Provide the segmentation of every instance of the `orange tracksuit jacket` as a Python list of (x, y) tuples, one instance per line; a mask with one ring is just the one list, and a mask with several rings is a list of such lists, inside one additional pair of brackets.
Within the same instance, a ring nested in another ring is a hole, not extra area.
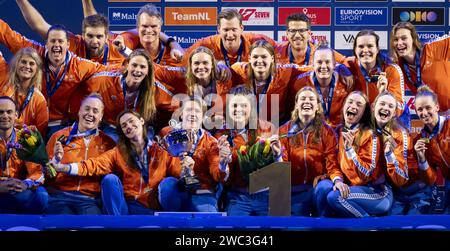
[[(43, 184), (44, 182), (44, 177), (41, 165), (30, 162), (27, 162), (19, 159), (15, 150), (13, 149), (9, 158), (6, 163), (5, 169), (0, 168), (0, 177), (5, 177), (16, 178), (22, 180), (31, 180)], [(4, 139), (0, 139), (0, 147), (1, 161), (5, 160), (7, 156), (7, 152), (6, 147), (7, 143)], [(18, 129), (13, 129), (17, 135)], [(17, 142), (17, 136), (14, 142)]]
[[(169, 67), (155, 66), (155, 78), (162, 83), (164, 83), (166, 87), (168, 87), (169, 91), (175, 94), (182, 93), (187, 94), (188, 90), (186, 84), (186, 67)], [(217, 82), (216, 87), (217, 95), (222, 98), (223, 110), (226, 106), (226, 94), (228, 94), (232, 85), (231, 80), (226, 82)], [(173, 107), (172, 109), (169, 111), (173, 111)]]
[[(377, 135), (371, 130), (364, 130), (362, 133), (357, 151), (353, 145), (347, 152), (345, 149), (342, 135), (339, 136), (339, 148), (338, 159), (341, 170), (344, 174), (347, 182), (346, 183), (353, 186), (363, 186), (369, 183), (377, 181), (383, 174), (382, 166), (379, 162), (380, 145), (380, 141)], [(356, 129), (355, 142), (358, 138), (360, 129)]]
[[(44, 73), (41, 91), (44, 95), (46, 97), (49, 108), (49, 121), (60, 120), (67, 120), (69, 117), (69, 105), (72, 100), (68, 98), (68, 95), (72, 95), (80, 84), (97, 72), (108, 70), (109, 68), (103, 65), (79, 57), (69, 52), (69, 58), (67, 68), (67, 72), (60, 86), (51, 98), (48, 97), (47, 93), (45, 72), (47, 67), (45, 62), (43, 68)], [(11, 51), (15, 53), (22, 48), (27, 47), (31, 47), (35, 48), (43, 59), (45, 59), (46, 51), (43, 45), (24, 37), (20, 34), (12, 30), (4, 21), (0, 19), (0, 42), (7, 47)], [(52, 89), (63, 73), (63, 69), (61, 69), (56, 78), (50, 73), (50, 80), (52, 84)], [(89, 94), (90, 92), (90, 87), (85, 85)]]
[[(435, 136), (430, 139), (430, 143), (427, 145), (427, 149), (425, 154), (429, 167), (425, 166), (427, 173), (432, 172), (434, 174), (426, 177), (431, 177), (428, 181), (429, 184), (434, 184), (436, 177), (436, 169), (440, 167), (442, 174), (446, 179), (450, 179), (450, 117), (439, 116), (438, 132)], [(429, 133), (423, 129), (416, 139), (420, 139), (422, 137), (430, 137)], [(419, 162), (419, 167), (421, 166)]]
[[(49, 113), (46, 99), (40, 91), (36, 88), (34, 88), (34, 92), (28, 104), (22, 112), (16, 121), (16, 126), (21, 128), (23, 124), (36, 126), (39, 131), (43, 137), (45, 137), (47, 129), (49, 117)], [(0, 96), (8, 96), (15, 99), (14, 90), (9, 84), (0, 90)], [(22, 105), (26, 98), (26, 94), (24, 95), (19, 95), (17, 102), (18, 110)]]
[[(339, 76), (335, 72), (335, 80), (336, 78), (335, 88), (333, 93), (331, 107), (327, 108), (330, 109), (329, 117), (325, 119), (329, 125), (335, 128), (341, 123), (342, 114), (342, 110), (344, 103), (345, 99), (349, 93), (347, 90), (346, 85), (339, 80)], [(288, 111), (291, 112), (295, 105), (295, 96), (299, 90), (305, 86), (310, 86), (315, 88), (313, 79), (314, 71), (309, 72), (305, 73), (298, 76), (295, 81), (289, 89), (288, 99), (288, 104), (289, 106)], [(328, 106), (328, 101), (324, 101), (327, 107)], [(323, 97), (324, 98), (328, 98), (328, 95)]]
[[(299, 133), (296, 135), (289, 138), (285, 137), (280, 138), (280, 141), (284, 149), (283, 153), (283, 161), (287, 162), (291, 162), (291, 175), (292, 185), (312, 184), (316, 176), (327, 174), (333, 182), (336, 178), (340, 178), (343, 182), (343, 175), (339, 168), (337, 158), (337, 151), (336, 147), (337, 141), (337, 137), (332, 128), (324, 123), (320, 129), (320, 137), (317, 143), (313, 142), (314, 132)], [(290, 121), (282, 126), (279, 131), (279, 135), (286, 135), (294, 123)]]
[[(124, 110), (125, 105), (125, 101), (121, 81), (123, 76), (122, 73), (114, 72), (100, 72), (93, 75), (86, 83), (87, 85), (92, 86), (95, 90), (99, 92), (103, 99), (105, 106), (103, 120), (112, 125), (115, 125), (116, 118), (119, 113)], [(155, 81), (156, 89), (155, 95), (157, 108), (159, 109), (160, 104), (166, 104), (171, 101), (173, 94), (169, 91), (167, 87), (160, 83)], [(131, 105), (128, 109), (134, 109)]]
[[(383, 64), (381, 67), (381, 71), (386, 72), (386, 76), (388, 81), (387, 91), (391, 92), (394, 96), (397, 101), (398, 105), (398, 112), (400, 115), (404, 108), (405, 98), (405, 86), (404, 77), (402, 72), (399, 66), (395, 64)], [(354, 85), (354, 89), (363, 92), (368, 98), (370, 103), (372, 104), (379, 93), (377, 87), (376, 82), (367, 83), (362, 72), (361, 73), (360, 64), (356, 58), (351, 59), (346, 61), (345, 64), (349, 69), (353, 75), (355, 83)], [(368, 73), (370, 77), (373, 74)]]
[[(143, 49), (143, 46), (141, 45), (138, 33), (134, 30), (131, 30), (123, 32), (119, 34), (123, 36), (125, 44), (128, 48), (132, 50), (139, 49)], [(156, 55), (152, 55), (153, 62), (154, 62), (158, 64), (170, 66), (178, 66), (181, 64), (180, 63), (170, 57), (171, 48), (168, 47), (164, 45), (164, 51), (162, 56), (159, 62), (158, 63), (158, 59), (160, 52), (159, 50)], [(114, 39), (117, 35), (116, 33), (112, 38)]]
[[(200, 39), (195, 43), (188, 48), (185, 53), (183, 62), (183, 66), (187, 65), (190, 55), (197, 47), (202, 46), (209, 48), (212, 51), (215, 58), (220, 61), (224, 61), (225, 57), (222, 52), (221, 47), (221, 40), (220, 35), (212, 35), (207, 37)], [(250, 55), (250, 48), (252, 44), (256, 41), (261, 40), (265, 40), (272, 44), (275, 48), (276, 42), (272, 39), (262, 34), (248, 33), (243, 33), (241, 39), (241, 43), (243, 43), (243, 48), (242, 52), (240, 56), (240, 62), (248, 62)], [(238, 60), (239, 55), (227, 53), (227, 57), (229, 58), (229, 67), (239, 61)]]
[[(223, 135), (228, 135), (228, 137), (231, 137), (233, 143), (231, 146), (232, 156), (232, 160), (229, 164), (230, 176), (226, 181), (226, 185), (232, 188), (244, 189), (248, 188), (248, 184), (245, 182), (241, 176), (240, 171), (238, 160), (237, 152), (242, 145), (247, 145), (249, 148), (248, 142), (252, 142), (257, 139), (252, 138), (250, 132), (247, 130), (243, 133), (247, 135), (248, 141), (240, 134), (239, 134), (234, 130), (223, 129), (225, 130), (218, 130), (214, 136), (219, 139)], [(259, 125), (255, 137), (261, 136), (265, 138), (269, 138), (271, 136), (275, 133), (273, 126), (270, 122), (263, 121), (259, 121)]]
[[(97, 133), (92, 136), (87, 146), (83, 137), (74, 137), (68, 145), (63, 144), (64, 154), (61, 163), (65, 164), (69, 163), (80, 162), (89, 158), (96, 157), (109, 150), (115, 147), (115, 142), (102, 131), (98, 130)], [(81, 193), (92, 197), (96, 197), (100, 195), (100, 182), (103, 177), (99, 176), (82, 177), (80, 176), (72, 176), (62, 173), (58, 173), (56, 177), (52, 179), (47, 179), (46, 186), (55, 188), (64, 191), (77, 191)], [(73, 127), (66, 127), (52, 135), (47, 144), (47, 150), (50, 159), (54, 157), (54, 147), (58, 138), (62, 135), (68, 137)]]
[[(272, 98), (272, 94), (278, 95), (278, 104), (273, 104), (279, 107), (279, 112), (280, 118), (290, 117), (289, 111), (290, 105), (286, 102), (288, 94), (291, 90), (289, 88), (292, 82), (296, 80), (297, 76), (312, 69), (308, 67), (300, 67), (295, 64), (286, 64), (284, 65), (277, 65), (276, 69), (276, 73), (274, 79), (273, 77), (266, 92), (265, 101), (261, 104), (266, 105), (265, 109), (269, 112), (267, 112), (267, 119), (271, 118), (271, 109)], [(232, 82), (234, 86), (239, 85), (244, 85), (248, 81), (248, 77), (247, 72), (251, 66), (247, 63), (237, 63), (231, 66), (232, 76)], [(257, 102), (261, 102), (259, 95), (256, 95)]]
[(0, 58), (0, 87), (3, 87), (8, 81), (9, 74), (8, 73), (8, 65), (4, 58), (1, 55)]
[[(87, 52), (86, 43), (84, 39), (81, 35), (77, 35), (69, 32), (69, 50), (78, 56), (83, 58), (87, 58)], [(107, 40), (105, 45), (108, 46), (108, 51), (107, 60), (106, 64), (115, 67), (119, 70), (121, 68), (126, 59), (114, 46), (111, 40)], [(100, 55), (100, 56), (88, 58), (92, 61), (101, 64), (103, 64), (104, 59), (104, 55)]]
[(78, 176), (98, 176), (113, 173), (117, 175), (121, 180), (123, 185), (124, 195), (126, 200), (136, 200), (148, 208), (158, 210), (161, 208), (158, 200), (158, 185), (165, 177), (170, 176), (179, 177), (181, 171), (179, 161), (177, 165), (176, 158), (169, 157), (169, 154), (155, 143), (148, 148), (149, 160), (149, 181), (144, 181), (140, 171), (127, 165), (127, 160), (124, 160), (117, 146), (114, 148), (97, 157), (88, 159), (78, 163)]
[[(310, 54), (309, 61), (305, 62), (306, 58), (306, 54), (300, 58), (295, 58), (295, 62), (290, 62), (289, 49), (290, 51), (289, 41), (287, 41), (276, 45), (275, 50), (276, 59), (278, 64), (291, 64), (289, 63), (300, 65), (298, 66), (311, 65), (313, 64), (314, 53), (316, 49), (316, 46), (312, 43), (310, 42), (308, 43), (311, 50), (310, 49)], [(346, 57), (334, 50), (333, 51), (334, 55), (337, 63), (344, 63)]]
[(415, 141), (413, 136), (406, 130), (402, 128), (393, 129), (392, 135), (397, 145), (390, 155), (386, 156), (384, 153), (384, 145), (382, 146), (380, 151), (384, 156), (381, 161), (392, 184), (398, 187), (407, 187), (419, 180), (427, 182), (433, 178), (435, 174), (431, 168), (424, 172), (418, 168), (417, 157), (414, 148)]
[(443, 37), (439, 38), (432, 42), (425, 44), (423, 50), (421, 60), (422, 72), (422, 76), (423, 82), (430, 86), (431, 89), (435, 91), (438, 96), (440, 106), (440, 110), (445, 111), (450, 109), (450, 88), (448, 81), (450, 78), (450, 38), (448, 35)]
[[(201, 189), (206, 189), (211, 190), (215, 192), (218, 183), (223, 183), (226, 177), (226, 173), (220, 170), (219, 163), (220, 161), (218, 144), (217, 139), (213, 137), (210, 133), (203, 129), (201, 129), (202, 133), (201, 137), (196, 148), (192, 158), (195, 162), (193, 169), (194, 173), (198, 178), (201, 185)], [(161, 130), (159, 134), (163, 136), (167, 135), (172, 129), (172, 128), (168, 126)], [(178, 157), (174, 160), (177, 165), (181, 165)]]

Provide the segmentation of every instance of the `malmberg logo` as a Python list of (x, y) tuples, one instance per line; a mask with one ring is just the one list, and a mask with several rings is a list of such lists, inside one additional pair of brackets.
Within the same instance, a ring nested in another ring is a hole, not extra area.
[(132, 13), (125, 13), (117, 12), (113, 12), (112, 15), (113, 20), (117, 21), (118, 20), (136, 20), (137, 16), (136, 14)]
[(193, 38), (191, 37), (177, 36), (176, 35), (172, 37), (177, 41), (175, 42), (178, 42), (180, 44), (184, 43), (193, 44), (199, 40), (201, 38)]
[(165, 15), (166, 25), (216, 25), (217, 12), (217, 8), (178, 8), (166, 7)]

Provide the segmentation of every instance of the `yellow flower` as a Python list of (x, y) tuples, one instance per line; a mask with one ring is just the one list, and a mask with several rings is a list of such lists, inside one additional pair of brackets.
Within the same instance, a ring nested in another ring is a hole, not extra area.
[(37, 141), (36, 137), (32, 136), (28, 137), (30, 138), (25, 139), (25, 140), (30, 147), (34, 147), (37, 142)]
[(270, 149), (270, 144), (268, 140), (266, 140), (266, 143), (263, 150), (263, 155), (266, 156), (267, 156), (271, 148)]

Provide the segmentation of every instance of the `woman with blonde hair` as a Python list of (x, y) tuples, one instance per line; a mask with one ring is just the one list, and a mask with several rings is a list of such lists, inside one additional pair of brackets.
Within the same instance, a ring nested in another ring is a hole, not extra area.
[(336, 147), (337, 143), (337, 139), (333, 130), (324, 120), (324, 116), (321, 103), (319, 96), (313, 87), (305, 86), (296, 93), (295, 100), (295, 107), (292, 113), (291, 120), (280, 128), (281, 144), (284, 150), (279, 152), (283, 157), (283, 161), (291, 162), (292, 192), (292, 205), (291, 210), (293, 215), (312, 216), (315, 207), (319, 216), (323, 216), (327, 215), (327, 206), (326, 197), (329, 191), (328, 189), (324, 189), (325, 180), (323, 180), (316, 186), (318, 180), (328, 176), (328, 183), (334, 182), (342, 195), (348, 192), (348, 186), (343, 183), (343, 175), (340, 170), (338, 164)]
[(395, 113), (396, 107), (395, 99), (391, 93), (385, 91), (379, 94), (374, 103), (373, 108), (373, 118), (380, 140), (381, 150), (384, 154), (380, 161), (382, 164), (385, 174), (393, 188), (394, 194), (394, 199), (390, 214), (396, 215), (411, 214), (428, 214), (431, 202), (431, 188), (427, 182), (432, 178), (433, 172), (422, 172), (418, 167), (414, 149), (413, 137), (410, 134), (407, 129), (402, 126)]
[[(30, 47), (26, 47), (17, 52), (9, 65), (9, 75), (0, 90), (0, 95), (10, 96), (18, 105), (18, 118), (16, 121), (16, 126), (20, 127), (24, 124), (29, 125), (34, 125), (40, 132), (44, 138), (47, 130), (49, 115), (46, 99), (40, 91), (42, 79), (42, 60), (36, 50)], [(1, 68), (5, 69), (8, 67), (5, 62), (0, 61)]]
[[(163, 104), (163, 112), (158, 112), (158, 117), (162, 118), (163, 123), (168, 121), (172, 114), (179, 106), (180, 101), (186, 98), (186, 95), (192, 97), (203, 98), (209, 110), (205, 115), (205, 121), (215, 122), (210, 119), (216, 115), (223, 115), (226, 107), (226, 96), (229, 92), (232, 84), (229, 78), (229, 69), (222, 62), (218, 62), (214, 57), (213, 52), (207, 47), (200, 46), (191, 52), (186, 67), (158, 67), (155, 71), (155, 78), (163, 83), (171, 94), (172, 99), (165, 99), (166, 103)], [(218, 123), (211, 126), (205, 125), (205, 129), (212, 129), (221, 125), (223, 123)]]

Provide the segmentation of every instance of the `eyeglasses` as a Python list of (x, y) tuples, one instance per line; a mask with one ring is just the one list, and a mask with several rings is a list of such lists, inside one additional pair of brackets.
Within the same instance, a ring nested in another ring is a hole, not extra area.
[(301, 29), (287, 29), (287, 32), (291, 34), (291, 35), (295, 35), (297, 32), (301, 34), (306, 32), (310, 30), (307, 28), (303, 28)]

